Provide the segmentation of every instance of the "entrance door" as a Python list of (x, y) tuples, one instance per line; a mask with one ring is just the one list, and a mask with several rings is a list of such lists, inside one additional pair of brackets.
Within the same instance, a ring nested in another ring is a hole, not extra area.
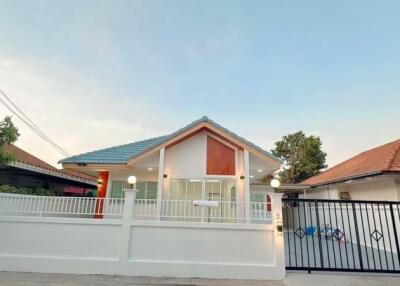
[(223, 195), (221, 189), (221, 181), (217, 180), (207, 180), (209, 181), (205, 181), (205, 198), (210, 201), (216, 201), (219, 203), (217, 207), (208, 207), (208, 222), (221, 222), (222, 201)]

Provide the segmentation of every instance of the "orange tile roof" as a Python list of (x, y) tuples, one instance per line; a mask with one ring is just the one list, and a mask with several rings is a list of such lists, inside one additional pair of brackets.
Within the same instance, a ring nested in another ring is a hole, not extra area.
[(400, 172), (400, 139), (395, 141), (379, 146), (361, 153), (360, 154), (341, 163), (325, 171), (300, 183), (314, 186), (341, 181), (350, 178), (360, 177), (371, 174), (390, 172)]
[(92, 182), (97, 184), (97, 178), (78, 172), (73, 170), (65, 169), (58, 169), (36, 157), (14, 145), (5, 145), (5, 151), (13, 155), (16, 161), (22, 163), (32, 166), (41, 168), (42, 169), (58, 173), (66, 176), (70, 179), (76, 178), (81, 179), (88, 180)]

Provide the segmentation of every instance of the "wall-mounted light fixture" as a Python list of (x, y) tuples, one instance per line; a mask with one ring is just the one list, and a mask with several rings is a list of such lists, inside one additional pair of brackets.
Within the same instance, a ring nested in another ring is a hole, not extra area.
[(275, 179), (272, 179), (270, 183), (271, 187), (275, 188), (279, 188), (280, 184), (280, 181), (278, 179), (274, 178)]
[(280, 236), (282, 235), (283, 231), (283, 225), (282, 220), (278, 220), (276, 225), (277, 227), (277, 231)]
[(163, 178), (166, 179), (168, 178), (168, 175), (167, 174), (163, 174)]
[(282, 236), (283, 232), (283, 222), (281, 217), (279, 213), (277, 213), (276, 216), (276, 229), (279, 236)]
[(102, 179), (98, 179), (97, 183), (98, 187), (102, 186), (103, 182), (103, 180)]
[(137, 180), (136, 176), (132, 175), (128, 177), (127, 180), (128, 184), (130, 185), (130, 189), (133, 189), (135, 184), (136, 184)]

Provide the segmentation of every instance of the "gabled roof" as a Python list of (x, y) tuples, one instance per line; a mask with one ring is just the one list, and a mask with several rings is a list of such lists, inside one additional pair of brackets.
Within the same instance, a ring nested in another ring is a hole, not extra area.
[(61, 177), (65, 179), (88, 183), (88, 184), (97, 185), (97, 178), (78, 172), (73, 170), (65, 169), (58, 169), (38, 158), (14, 145), (10, 144), (4, 146), (5, 151), (13, 156), (14, 156), (15, 162), (11, 163), (10, 166), (20, 168), (18, 167), (29, 166), (33, 167), (32, 170), (49, 175), (56, 175), (57, 177)]
[(207, 123), (234, 138), (242, 143), (251, 147), (252, 148), (278, 162), (281, 160), (267, 151), (241, 137), (211, 120), (205, 116), (168, 135), (162, 136), (127, 144), (85, 153), (60, 160), (60, 163), (66, 164), (70, 163), (75, 164), (125, 164), (130, 160), (162, 144), (175, 137), (180, 135), (201, 123)]
[(389, 172), (400, 172), (400, 139), (395, 141), (366, 151), (331, 168), (300, 183), (315, 186), (342, 181), (350, 179)]

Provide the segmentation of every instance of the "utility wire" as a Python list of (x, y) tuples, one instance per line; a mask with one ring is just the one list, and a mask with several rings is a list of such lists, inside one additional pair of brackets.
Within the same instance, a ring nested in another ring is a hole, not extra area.
[[(9, 110), (15, 115), (33, 131), (44, 140), (54, 147), (55, 148), (64, 156), (70, 156), (70, 153), (64, 149), (56, 143), (39, 128), (38, 125), (33, 122), (11, 99), (7, 96), (5, 92), (0, 89), (0, 94), (4, 96), (9, 103), (8, 103), (0, 97), (0, 102)], [(10, 103), (14, 108), (14, 109), (9, 105)]]

